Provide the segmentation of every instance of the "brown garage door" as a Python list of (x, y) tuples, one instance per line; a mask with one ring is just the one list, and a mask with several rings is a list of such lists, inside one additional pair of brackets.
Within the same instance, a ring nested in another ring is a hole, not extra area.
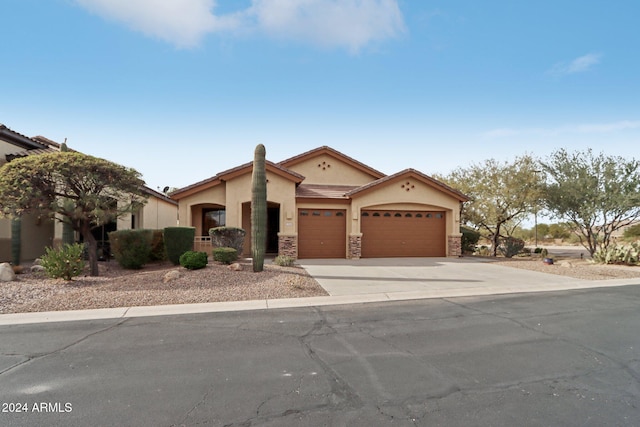
[(437, 211), (408, 211), (376, 210), (364, 210), (361, 215), (362, 247), (362, 257), (437, 257), (446, 256), (446, 217), (445, 212)]
[(324, 209), (299, 209), (298, 214), (298, 258), (345, 258), (346, 252), (346, 210)]

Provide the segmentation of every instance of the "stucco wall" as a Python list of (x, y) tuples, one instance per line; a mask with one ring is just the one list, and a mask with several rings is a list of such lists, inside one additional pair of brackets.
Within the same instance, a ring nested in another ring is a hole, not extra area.
[[(45, 247), (52, 246), (54, 238), (54, 225), (53, 221), (47, 218), (40, 219), (37, 214), (27, 214), (22, 217), (21, 240), (21, 262), (30, 261), (43, 255)], [(0, 219), (0, 262), (11, 262), (11, 221), (8, 219)]]
[(366, 184), (375, 180), (371, 175), (355, 168), (354, 167), (327, 154), (319, 154), (319, 155), (289, 167), (292, 170), (305, 176), (304, 184), (352, 185), (357, 186)]
[[(198, 205), (209, 204), (221, 206), (226, 206), (226, 192), (225, 183), (220, 184), (184, 198), (180, 199), (178, 211), (178, 225), (186, 227), (192, 226), (197, 228), (196, 235), (200, 235), (202, 226), (201, 221), (201, 215), (195, 216), (194, 211)], [(193, 219), (197, 217), (197, 221)]]

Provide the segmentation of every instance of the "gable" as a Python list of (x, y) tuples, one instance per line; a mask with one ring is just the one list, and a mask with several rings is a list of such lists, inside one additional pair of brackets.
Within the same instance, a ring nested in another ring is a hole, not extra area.
[(281, 162), (280, 165), (299, 173), (305, 177), (304, 184), (341, 185), (361, 186), (376, 180), (385, 176), (384, 174), (345, 155), (329, 147), (324, 146)]
[(351, 191), (347, 195), (353, 199), (358, 198), (366, 198), (371, 201), (378, 200), (380, 204), (387, 200), (392, 200), (396, 202), (418, 203), (422, 203), (427, 200), (432, 202), (436, 201), (440, 204), (458, 203), (468, 201), (468, 197), (460, 192), (448, 186), (443, 183), (420, 172), (412, 169), (408, 169), (398, 173), (378, 180)]

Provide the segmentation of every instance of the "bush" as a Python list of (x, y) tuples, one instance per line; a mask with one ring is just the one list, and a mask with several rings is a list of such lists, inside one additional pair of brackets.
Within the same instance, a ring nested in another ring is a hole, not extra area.
[(163, 230), (152, 230), (151, 250), (150, 255), (150, 261), (163, 261), (167, 259), (167, 257), (164, 242)]
[(168, 227), (164, 229), (163, 235), (167, 258), (175, 265), (180, 265), (180, 256), (186, 252), (193, 249), (195, 234), (195, 227)]
[(150, 260), (151, 248), (153, 235), (151, 230), (139, 229), (132, 229), (128, 230), (121, 230), (108, 233), (111, 250), (117, 262), (125, 269), (140, 269)]
[(479, 240), (481, 236), (479, 232), (467, 227), (461, 226), (460, 230), (462, 234), (461, 243), (463, 253), (474, 253)]
[(279, 266), (283, 266), (288, 267), (293, 266), (295, 262), (295, 258), (289, 256), (283, 255), (279, 255), (274, 259), (273, 263)]
[(181, 255), (179, 261), (181, 266), (191, 270), (201, 269), (205, 267), (208, 263), (208, 256), (206, 252), (188, 251)]
[(209, 234), (211, 238), (212, 247), (230, 247), (236, 249), (238, 254), (242, 254), (243, 252), (244, 241), (246, 233), (244, 229), (233, 227), (218, 227), (209, 229)]
[(218, 262), (221, 262), (226, 264), (230, 264), (238, 259), (238, 253), (235, 248), (227, 247), (221, 247), (217, 248), (214, 248), (212, 252), (214, 260)]
[(84, 269), (85, 263), (83, 258), (84, 244), (64, 244), (60, 249), (46, 248), (45, 253), (41, 258), (41, 264), (50, 278), (62, 278), (65, 280), (72, 280), (72, 278), (80, 275)]
[(521, 252), (525, 246), (525, 242), (521, 239), (510, 236), (502, 239), (497, 249), (507, 258), (511, 258)]
[(540, 247), (536, 247), (534, 250), (535, 255), (536, 254), (540, 254), (543, 250), (544, 249)]
[(592, 257), (595, 263), (610, 264), (640, 265), (640, 242), (635, 242), (628, 245), (612, 245), (605, 249), (601, 249), (595, 252)]

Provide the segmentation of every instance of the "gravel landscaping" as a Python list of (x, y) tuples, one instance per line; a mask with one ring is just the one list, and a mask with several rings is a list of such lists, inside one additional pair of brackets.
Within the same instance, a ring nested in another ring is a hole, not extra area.
[[(263, 272), (253, 274), (251, 264), (241, 263), (242, 271), (231, 271), (226, 264), (211, 263), (201, 270), (189, 270), (166, 263), (145, 266), (142, 270), (123, 270), (115, 261), (100, 263), (100, 277), (78, 277), (69, 282), (59, 279), (49, 279), (41, 274), (29, 273), (19, 274), (16, 281), (0, 283), (0, 313), (35, 312), (175, 304), (307, 297), (328, 295), (324, 289), (300, 267), (281, 267), (266, 263)], [(179, 272), (179, 277), (170, 281), (164, 281), (165, 274), (172, 271)]]
[[(242, 271), (233, 271), (223, 264), (211, 263), (204, 269), (192, 271), (166, 263), (149, 265), (140, 270), (124, 270), (114, 261), (101, 263), (101, 277), (83, 276), (70, 281), (48, 279), (41, 274), (27, 273), (18, 275), (18, 280), (0, 284), (0, 313), (34, 312), (157, 305), (307, 297), (327, 295), (326, 291), (301, 267), (281, 267), (265, 262), (265, 271), (253, 274), (250, 263), (242, 263)], [(538, 258), (517, 258), (509, 259), (499, 258), (491, 261), (499, 265), (573, 277), (588, 280), (599, 280), (640, 277), (640, 267), (594, 265), (585, 260), (573, 259), (557, 260), (554, 265), (546, 265)], [(164, 281), (166, 273), (176, 271), (180, 277), (170, 281)]]

